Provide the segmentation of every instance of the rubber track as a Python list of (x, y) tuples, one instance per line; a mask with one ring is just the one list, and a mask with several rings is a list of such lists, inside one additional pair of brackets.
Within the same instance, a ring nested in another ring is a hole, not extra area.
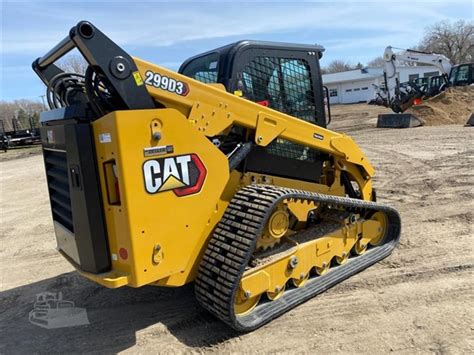
[[(249, 185), (238, 192), (232, 199), (221, 220), (217, 225), (200, 264), (198, 275), (195, 281), (195, 291), (198, 302), (206, 309), (236, 330), (244, 332), (254, 330), (303, 302), (326, 290), (347, 278), (363, 270), (391, 254), (398, 242), (401, 230), (401, 221), (398, 212), (393, 208), (372, 202), (268, 185)], [(243, 316), (236, 316), (234, 312), (234, 302), (241, 278), (254, 252), (257, 238), (262, 232), (272, 211), (278, 203), (287, 199), (294, 199), (304, 201), (313, 201), (347, 210), (356, 213), (383, 211), (388, 216), (388, 229), (382, 244), (371, 248), (363, 255), (350, 258), (346, 264), (334, 268), (324, 275), (311, 278), (303, 287), (286, 290), (282, 297), (275, 301), (261, 302), (250, 314)]]

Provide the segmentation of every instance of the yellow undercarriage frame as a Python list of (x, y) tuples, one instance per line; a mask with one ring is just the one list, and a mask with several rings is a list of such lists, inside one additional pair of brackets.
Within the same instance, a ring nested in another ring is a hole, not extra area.
[[(286, 235), (285, 243), (292, 246), (283, 251), (278, 252), (278, 256), (271, 255), (266, 259), (262, 257), (263, 263), (248, 270), (243, 274), (235, 304), (236, 313), (241, 316), (250, 313), (259, 302), (262, 295), (266, 295), (269, 300), (276, 300), (282, 296), (289, 281), (296, 287), (303, 287), (310, 278), (312, 273), (322, 276), (329, 271), (332, 263), (343, 265), (348, 261), (351, 254), (361, 255), (365, 253), (369, 245), (378, 245), (385, 233), (386, 221), (383, 213), (377, 212), (368, 220), (360, 219), (360, 215), (352, 215), (338, 222), (340, 227), (322, 236), (302, 243), (292, 238), (292, 233), (288, 233), (288, 224), (279, 222), (271, 217), (281, 218), (283, 211), (276, 209), (269, 220), (267, 229), (277, 229)], [(305, 231), (315, 237), (317, 229)], [(272, 238), (280, 238), (276, 234)]]

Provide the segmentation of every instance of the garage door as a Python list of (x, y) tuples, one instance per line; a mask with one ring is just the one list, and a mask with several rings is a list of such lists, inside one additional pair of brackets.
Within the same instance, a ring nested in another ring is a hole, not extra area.
[(373, 88), (370, 81), (365, 81), (361, 82), (349, 83), (343, 85), (342, 96), (342, 103), (348, 103), (365, 102), (372, 98), (373, 94)]

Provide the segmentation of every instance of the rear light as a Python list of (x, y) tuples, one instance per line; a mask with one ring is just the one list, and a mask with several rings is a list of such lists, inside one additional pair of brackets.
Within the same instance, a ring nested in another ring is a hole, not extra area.
[(414, 105), (420, 105), (422, 102), (422, 100), (417, 98), (417, 100), (416, 98), (413, 102)]
[(106, 186), (108, 201), (109, 205), (121, 205), (120, 192), (118, 177), (117, 164), (116, 166), (115, 160), (111, 160), (104, 163), (104, 171)]
[(128, 253), (127, 249), (123, 248), (121, 248), (119, 249), (119, 253), (120, 257), (124, 260), (127, 260), (128, 258)]

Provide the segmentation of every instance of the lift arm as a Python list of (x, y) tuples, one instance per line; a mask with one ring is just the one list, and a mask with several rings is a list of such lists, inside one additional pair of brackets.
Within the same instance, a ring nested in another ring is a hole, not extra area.
[(175, 109), (183, 114), (198, 131), (210, 138), (222, 133), (233, 126), (245, 127), (254, 132), (254, 140), (257, 145), (266, 146), (275, 139), (280, 138), (330, 154), (334, 157), (338, 169), (347, 171), (354, 176), (361, 188), (362, 195), (369, 199), (371, 192), (371, 178), (374, 174), (374, 169), (362, 151), (349, 136), (331, 131), (283, 113), (231, 94), (218, 85), (209, 85), (135, 57), (131, 57), (88, 21), (83, 21), (71, 29), (70, 34), (47, 54), (33, 63), (33, 68), (48, 86), (48, 69), (58, 59), (76, 46), (88, 63), (113, 95), (118, 97), (119, 106), (112, 109), (150, 109), (163, 107)]

